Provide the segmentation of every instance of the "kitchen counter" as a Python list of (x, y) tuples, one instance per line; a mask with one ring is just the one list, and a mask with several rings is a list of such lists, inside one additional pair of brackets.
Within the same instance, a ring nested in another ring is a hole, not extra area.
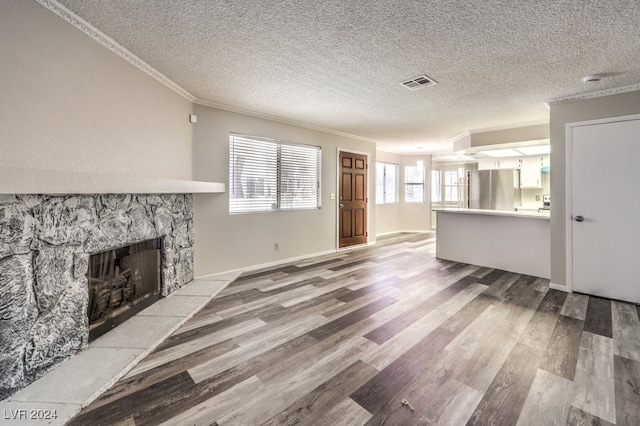
[(501, 216), (518, 217), (524, 217), (540, 219), (550, 219), (550, 212), (549, 210), (537, 212), (531, 211), (518, 211), (498, 210), (476, 209), (452, 208), (440, 208), (432, 210), (439, 212), (459, 213), (466, 214)]
[(477, 265), (545, 278), (550, 278), (550, 229), (549, 212), (528, 212), (464, 209), (435, 209), (437, 214), (436, 258)]

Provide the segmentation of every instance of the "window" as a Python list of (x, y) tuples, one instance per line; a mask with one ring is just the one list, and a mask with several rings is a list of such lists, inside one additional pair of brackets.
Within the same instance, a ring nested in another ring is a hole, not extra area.
[(458, 172), (457, 170), (450, 170), (445, 172), (445, 201), (449, 201), (458, 202), (459, 200)]
[(431, 172), (432, 182), (431, 202), (438, 203), (442, 201), (441, 192), (441, 187), (440, 170), (432, 170)]
[(424, 202), (424, 166), (405, 166), (405, 202), (409, 203), (414, 202), (420, 203)]
[(376, 164), (376, 204), (383, 204), (398, 203), (398, 165), (386, 163), (378, 162)]
[(230, 135), (229, 171), (229, 194), (230, 200), (229, 209), (230, 213), (261, 212), (279, 210), (312, 209), (320, 207), (320, 168), (321, 148), (313, 146), (286, 143), (270, 139), (236, 135)]

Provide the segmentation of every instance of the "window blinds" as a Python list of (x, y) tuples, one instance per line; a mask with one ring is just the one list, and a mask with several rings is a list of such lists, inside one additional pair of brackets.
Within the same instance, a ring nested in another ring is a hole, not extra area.
[(320, 208), (319, 190), (320, 176), (320, 148), (314, 146), (285, 143), (269, 139), (236, 135), (230, 135), (229, 175), (230, 212), (235, 213)]
[(424, 167), (416, 166), (405, 166), (405, 202), (424, 202)]

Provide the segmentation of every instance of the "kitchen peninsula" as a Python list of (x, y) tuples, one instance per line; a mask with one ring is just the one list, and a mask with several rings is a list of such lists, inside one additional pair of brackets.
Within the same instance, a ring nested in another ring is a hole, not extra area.
[(440, 259), (461, 262), (545, 278), (550, 278), (550, 223), (548, 211), (536, 212), (526, 212), (457, 208), (449, 209), (435, 209), (437, 216), (436, 256)]

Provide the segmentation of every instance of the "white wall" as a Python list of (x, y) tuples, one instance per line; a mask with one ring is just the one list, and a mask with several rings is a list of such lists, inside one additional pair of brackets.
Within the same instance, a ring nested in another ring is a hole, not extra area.
[(135, 67), (34, 1), (16, 0), (3, 0), (0, 15), (0, 165), (29, 168), (103, 173), (171, 179), (190, 179), (192, 175), (192, 128), (187, 119), (192, 107), (190, 102)]
[[(229, 215), (228, 210), (228, 194), (194, 195), (195, 251), (195, 275), (199, 276), (246, 267), (272, 263), (291, 258), (336, 250), (336, 235), (337, 201), (329, 199), (332, 192), (337, 195), (337, 148), (369, 154), (369, 241), (374, 243), (376, 226), (375, 189), (375, 166), (376, 157), (375, 144), (332, 134), (232, 112), (197, 105), (193, 108), (199, 120), (194, 127), (194, 179), (199, 180), (228, 182), (228, 154), (229, 134), (232, 132), (322, 146), (322, 209), (314, 210)], [(274, 242), (279, 244), (279, 251), (274, 251)]]

